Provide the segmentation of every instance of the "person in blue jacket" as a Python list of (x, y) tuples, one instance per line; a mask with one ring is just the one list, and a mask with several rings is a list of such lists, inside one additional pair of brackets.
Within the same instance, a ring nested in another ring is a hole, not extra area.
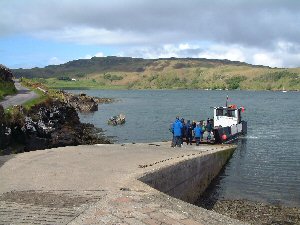
[(202, 129), (200, 125), (200, 123), (197, 123), (196, 127), (194, 129), (194, 135), (196, 142), (196, 146), (199, 146), (200, 141), (202, 133)]
[(182, 131), (183, 125), (181, 121), (180, 122), (179, 117), (176, 117), (176, 119), (174, 123), (173, 124), (174, 140), (174, 145), (180, 147), (181, 147), (181, 141)]

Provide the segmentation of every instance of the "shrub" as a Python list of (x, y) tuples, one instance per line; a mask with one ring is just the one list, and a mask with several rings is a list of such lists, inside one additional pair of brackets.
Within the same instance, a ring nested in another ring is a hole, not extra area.
[(226, 79), (227, 88), (230, 89), (236, 89), (240, 88), (240, 83), (245, 80), (246, 80), (246, 77), (242, 76), (236, 76)]
[(299, 75), (297, 73), (293, 73), (286, 70), (282, 70), (284, 71), (278, 71), (270, 73), (264, 74), (257, 78), (258, 81), (265, 82), (276, 82), (282, 79), (295, 79), (299, 78)]
[(112, 75), (108, 73), (104, 74), (103, 78), (107, 80), (108, 80), (112, 81), (110, 82), (118, 80), (122, 80), (124, 78), (122, 76), (114, 75)]
[(70, 77), (62, 76), (63, 77), (58, 77), (58, 80), (71, 81), (71, 78)]
[(175, 69), (187, 68), (191, 66), (190, 65), (186, 63), (184, 63), (178, 62), (180, 63), (176, 63), (173, 67)]
[(0, 78), (0, 99), (1, 99), (6, 95), (15, 94), (17, 91), (15, 87), (13, 82), (9, 81), (5, 81)]

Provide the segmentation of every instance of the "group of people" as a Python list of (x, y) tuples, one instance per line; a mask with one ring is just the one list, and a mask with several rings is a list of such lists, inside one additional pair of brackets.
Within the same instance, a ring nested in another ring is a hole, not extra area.
[(170, 130), (173, 134), (172, 147), (177, 147), (175, 146), (181, 147), (183, 144), (184, 139), (188, 145), (192, 145), (193, 140), (195, 139), (196, 145), (197, 146), (199, 146), (201, 140), (203, 140), (203, 135), (206, 130), (208, 132), (207, 139), (208, 140), (212, 139), (211, 138), (211, 134), (213, 129), (213, 120), (212, 120), (208, 118), (205, 126), (204, 121), (197, 122), (193, 121), (192, 124), (190, 120), (185, 121), (182, 117), (181, 121), (177, 115), (176, 119), (173, 124), (171, 124)]

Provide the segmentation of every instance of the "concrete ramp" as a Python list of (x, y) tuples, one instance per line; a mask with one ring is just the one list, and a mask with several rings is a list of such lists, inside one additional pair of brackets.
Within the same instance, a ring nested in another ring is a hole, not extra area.
[(0, 174), (0, 224), (242, 224), (244, 223), (192, 205), (177, 198), (192, 202), (209, 183), (222, 167), (234, 150), (235, 146), (224, 145), (218, 146), (214, 145), (188, 146), (181, 148), (171, 148), (169, 143), (146, 143), (142, 144), (123, 144), (65, 147), (19, 154), (1, 161)]

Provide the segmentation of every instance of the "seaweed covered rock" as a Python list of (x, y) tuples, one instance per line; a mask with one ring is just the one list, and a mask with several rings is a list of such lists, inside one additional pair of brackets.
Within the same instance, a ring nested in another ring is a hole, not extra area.
[[(45, 149), (55, 147), (84, 144), (111, 143), (102, 134), (101, 130), (90, 124), (85, 124), (80, 122), (79, 117), (75, 109), (66, 103), (56, 100), (48, 100), (48, 101), (37, 105), (33, 107), (28, 111), (24, 110), (22, 106), (15, 107), (12, 114), (6, 123), (0, 126), (0, 133), (1, 139), (0, 148), (5, 149), (4, 153), (7, 154), (13, 152), (32, 151), (30, 150)], [(2, 112), (0, 107), (0, 113)]]
[(98, 104), (101, 103), (109, 103), (113, 102), (113, 99), (108, 98), (104, 98), (92, 97), (87, 95), (83, 93), (79, 94), (74, 94), (63, 91), (59, 91), (60, 95), (61, 95), (64, 102), (75, 108), (77, 111), (84, 112), (90, 112), (97, 111), (98, 109)]

